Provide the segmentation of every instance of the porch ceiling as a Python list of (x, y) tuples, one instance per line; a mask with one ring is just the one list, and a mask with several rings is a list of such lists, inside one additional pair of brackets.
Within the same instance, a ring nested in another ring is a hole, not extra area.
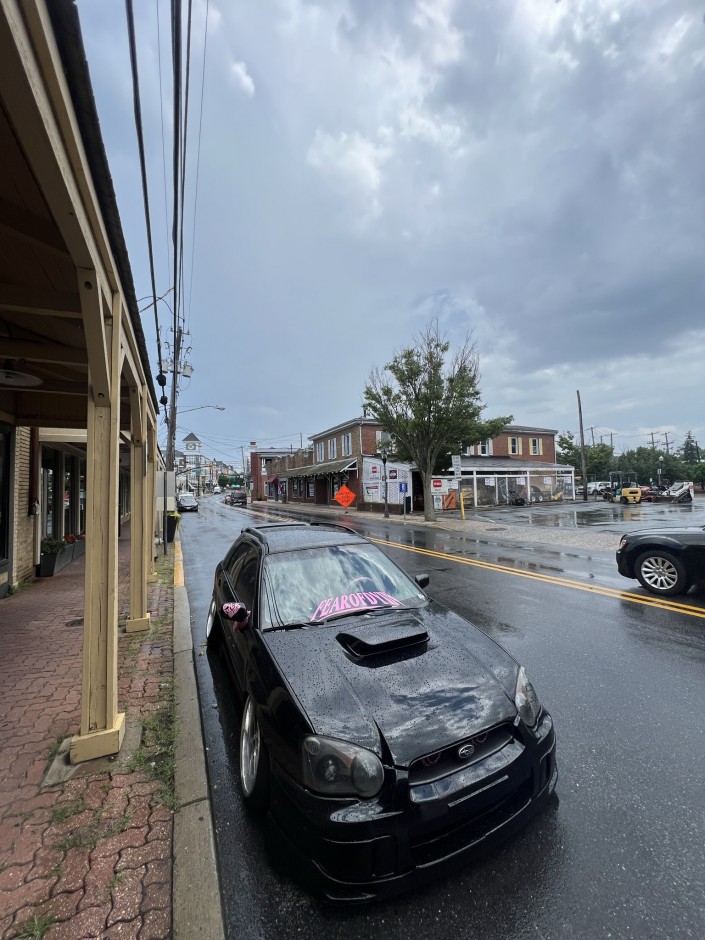
[[(131, 419), (130, 387), (143, 375), (156, 411), (156, 401), (129, 269), (111, 254), (106, 242), (118, 217), (103, 150), (91, 136), (98, 121), (85, 101), (73, 102), (78, 118), (60, 110), (67, 97), (52, 73), (57, 63), (43, 54), (51, 45), (42, 31), (36, 34), (37, 62), (20, 53), (0, 16), (0, 56), (6, 58), (0, 76), (0, 364), (0, 415), (20, 426), (86, 428), (90, 363), (104, 362), (107, 354), (105, 328), (114, 316), (113, 298), (120, 294), (128, 362), (120, 378), (120, 428), (129, 430)], [(73, 94), (86, 95), (94, 107), (90, 85), (86, 70), (80, 49), (72, 53), (76, 61), (64, 61), (63, 77)], [(69, 34), (73, 12), (67, 7), (65, 26), (58, 25)], [(106, 373), (97, 369), (91, 376), (94, 385), (105, 379)], [(33, 81), (24, 82), (23, 71), (35, 69)], [(71, 138), (69, 131), (78, 132), (78, 124), (88, 124), (81, 135)], [(87, 285), (85, 274), (95, 267), (96, 277)], [(54, 101), (53, 118), (42, 102)], [(91, 168), (80, 166), (82, 152)], [(37, 84), (38, 60), (41, 64), (41, 78)]]

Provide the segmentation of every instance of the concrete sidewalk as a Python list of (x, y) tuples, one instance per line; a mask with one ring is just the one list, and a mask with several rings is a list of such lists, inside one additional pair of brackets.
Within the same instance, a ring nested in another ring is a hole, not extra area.
[(79, 730), (84, 580), (84, 557), (76, 560), (57, 575), (36, 581), (0, 604), (0, 937), (33, 936), (54, 940), (114, 938), (223, 937), (222, 923), (185, 588), (174, 585), (175, 556), (180, 558), (180, 542), (157, 560), (158, 581), (149, 588), (150, 631), (126, 635), (123, 624), (129, 610), (129, 526), (120, 543), (118, 708), (126, 713), (126, 735), (120, 755), (72, 767), (67, 763), (68, 739)]

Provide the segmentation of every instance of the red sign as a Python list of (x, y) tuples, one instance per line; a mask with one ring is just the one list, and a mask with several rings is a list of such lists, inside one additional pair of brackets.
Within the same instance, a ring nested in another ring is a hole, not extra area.
[(347, 486), (343, 485), (336, 494), (334, 498), (340, 504), (347, 509), (355, 499), (355, 495)]
[(371, 473), (375, 475), (378, 471), (378, 467), (376, 465), (372, 465), (371, 469)]
[(432, 484), (433, 488), (441, 488), (442, 486), (442, 481), (437, 479), (432, 479)]

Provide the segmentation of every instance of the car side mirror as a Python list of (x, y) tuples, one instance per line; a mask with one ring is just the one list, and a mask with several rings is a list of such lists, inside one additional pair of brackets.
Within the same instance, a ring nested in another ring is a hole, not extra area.
[(226, 603), (222, 605), (222, 612), (225, 617), (230, 620), (235, 631), (242, 630), (247, 626), (250, 617), (250, 613), (244, 605), (236, 602), (237, 603)]
[(422, 589), (427, 587), (430, 581), (429, 575), (425, 573), (423, 574), (416, 574), (414, 580)]

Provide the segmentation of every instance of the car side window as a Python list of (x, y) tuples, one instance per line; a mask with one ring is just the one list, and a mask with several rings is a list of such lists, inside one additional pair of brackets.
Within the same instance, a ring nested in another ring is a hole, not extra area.
[(240, 568), (245, 557), (251, 550), (251, 546), (245, 544), (238, 547), (226, 564), (225, 569), (230, 581), (233, 586), (236, 584)]
[(235, 592), (238, 600), (242, 603), (251, 611), (254, 605), (257, 582), (258, 560), (257, 554), (252, 552), (245, 560), (239, 572), (235, 586)]

